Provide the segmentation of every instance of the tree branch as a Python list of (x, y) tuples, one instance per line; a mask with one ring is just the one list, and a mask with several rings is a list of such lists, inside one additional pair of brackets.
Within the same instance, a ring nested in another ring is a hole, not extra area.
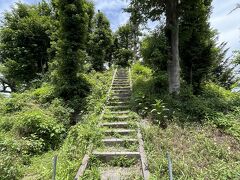
[(236, 7), (228, 13), (228, 15), (235, 11), (236, 10), (240, 8), (240, 4), (238, 4), (240, 3), (236, 4)]

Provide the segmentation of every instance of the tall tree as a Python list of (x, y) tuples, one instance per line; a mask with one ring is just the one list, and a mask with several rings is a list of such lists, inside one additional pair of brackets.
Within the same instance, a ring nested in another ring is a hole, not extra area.
[(114, 58), (116, 63), (120, 65), (124, 66), (128, 65), (128, 61), (133, 59), (133, 54), (134, 54), (132, 49), (133, 43), (132, 25), (129, 23), (126, 24), (120, 27), (119, 28), (116, 32), (115, 35), (115, 43), (114, 41), (115, 49)]
[(215, 66), (214, 67), (210, 75), (211, 75), (211, 80), (223, 87), (227, 88), (225, 89), (230, 89), (233, 84), (238, 80), (237, 76), (235, 74), (235, 70), (237, 69), (237, 65), (235, 61), (234, 63), (234, 59), (229, 58), (231, 57), (226, 57), (227, 51), (228, 53), (229, 48), (226, 48), (227, 43), (226, 42), (222, 42), (217, 48), (217, 56), (216, 54), (217, 61), (217, 65)]
[(148, 65), (153, 69), (156, 74), (162, 71), (163, 73), (163, 70), (166, 74), (167, 70), (167, 51), (166, 38), (163, 29), (157, 30), (156, 30), (152, 33), (144, 38), (141, 44), (141, 49), (140, 49), (143, 59), (144, 63)]
[(134, 57), (134, 61), (135, 61), (139, 58), (139, 54), (140, 42), (139, 37), (141, 34), (140, 30), (140, 26), (143, 22), (143, 18), (140, 12), (140, 6), (141, 6), (139, 1), (137, 0), (133, 0), (134, 2), (129, 7), (124, 10), (129, 13), (130, 13), (130, 17), (129, 21), (132, 28), (132, 31), (131, 31), (133, 39), (133, 47)]
[(142, 0), (136, 1), (132, 0), (130, 4), (130, 6), (134, 5), (137, 1), (138, 2), (139, 12), (141, 12), (141, 16), (145, 16), (145, 21), (149, 19), (154, 20), (159, 20), (164, 13), (165, 13), (166, 17), (166, 34), (168, 46), (168, 69), (169, 89), (169, 93), (178, 94), (180, 90), (180, 73), (179, 52), (179, 13), (180, 5), (178, 0), (158, 0), (160, 1), (152, 0)]
[(52, 73), (52, 80), (55, 85), (55, 90), (57, 94), (67, 100), (77, 96), (82, 98), (87, 93), (88, 88), (84, 79), (81, 74), (83, 66), (85, 55), (84, 48), (85, 50), (88, 29), (88, 25), (89, 19), (87, 12), (87, 2), (84, 0), (77, 0), (73, 1), (63, 0), (58, 0), (56, 3), (60, 29), (59, 30), (58, 50), (56, 60), (53, 65), (55, 69)]
[(169, 92), (178, 94), (180, 90), (180, 71), (179, 52), (179, 23), (178, 4), (179, 0), (167, 0), (166, 3), (166, 35), (169, 48), (168, 54), (169, 52), (168, 67), (169, 89)]
[(183, 0), (181, 6), (180, 34), (180, 53), (182, 65), (183, 78), (188, 84), (192, 86), (195, 93), (199, 92), (201, 83), (206, 79), (213, 69), (217, 64), (217, 49), (216, 44), (214, 38), (216, 33), (210, 29), (210, 25), (208, 21), (210, 16), (211, 8), (211, 4), (212, 0), (204, 0), (206, 1), (198, 0), (193, 1), (189, 0)]
[(12, 8), (12, 11), (4, 14), (4, 18), (2, 26), (0, 32), (0, 60), (3, 65), (2, 72), (9, 85), (13, 91), (18, 89), (30, 84), (29, 83), (33, 80), (39, 77), (39, 74), (45, 73), (48, 69), (48, 65), (49, 59), (47, 50), (50, 46), (50, 34), (49, 30), (51, 25), (52, 20), (50, 19), (51, 10), (50, 6), (44, 1), (38, 5), (31, 6), (24, 4), (20, 3), (16, 3), (16, 6)]
[(92, 63), (93, 69), (97, 70), (98, 71), (102, 71), (103, 69), (104, 62), (109, 61), (111, 58), (111, 54), (109, 56), (109, 53), (111, 53), (109, 50), (111, 47), (113, 43), (112, 36), (112, 32), (110, 28), (110, 24), (108, 20), (104, 14), (102, 12), (98, 11), (98, 12), (96, 15), (94, 22), (93, 32), (91, 35), (89, 43), (89, 55), (92, 56)]

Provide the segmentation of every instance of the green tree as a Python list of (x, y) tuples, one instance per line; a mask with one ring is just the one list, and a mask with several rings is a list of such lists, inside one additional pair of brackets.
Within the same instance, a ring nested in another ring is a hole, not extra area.
[(201, 83), (208, 78), (208, 76), (216, 65), (218, 61), (216, 57), (217, 53), (216, 45), (214, 40), (215, 34), (210, 28), (209, 20), (211, 9), (211, 4), (212, 0), (208, 0), (204, 1), (200, 0), (193, 1), (189, 0), (183, 0), (181, 8), (180, 33), (180, 53), (183, 77), (186, 82), (193, 87), (194, 93), (198, 92), (201, 88)]
[(58, 49), (56, 59), (53, 64), (52, 81), (55, 85), (55, 92), (60, 96), (66, 100), (79, 97), (81, 98), (85, 96), (88, 90), (86, 82), (81, 73), (83, 68), (84, 60), (86, 55), (85, 51), (86, 45), (89, 18), (87, 13), (89, 8), (87, 1), (83, 0), (70, 1), (64, 0), (57, 0), (56, 5), (59, 22), (59, 32)]
[(168, 69), (169, 89), (169, 93), (171, 93), (178, 94), (180, 90), (180, 74), (179, 51), (179, 16), (180, 16), (179, 12), (181, 8), (181, 4), (178, 3), (181, 1), (173, 0), (158, 0), (160, 1), (152, 0), (140, 0), (138, 1), (132, 0), (130, 4), (130, 6), (135, 6), (136, 2), (139, 9), (140, 15), (144, 16), (144, 20), (145, 22), (150, 19), (154, 21), (159, 20), (162, 16), (164, 13), (166, 16), (166, 24), (165, 35), (167, 39), (168, 55)]
[(92, 68), (98, 71), (102, 71), (103, 69), (104, 62), (112, 60), (111, 59), (111, 53), (109, 50), (112, 46), (113, 42), (112, 37), (112, 32), (110, 28), (110, 24), (108, 20), (105, 15), (101, 12), (99, 11), (96, 15), (94, 22), (93, 32), (91, 35), (89, 43), (89, 54), (92, 58)]
[(227, 43), (226, 42), (222, 42), (217, 48), (218, 48), (218, 52), (216, 57), (218, 61), (218, 63), (216, 67), (212, 70), (211, 76), (211, 80), (223, 87), (227, 88), (225, 89), (230, 89), (233, 84), (237, 82), (238, 78), (236, 76), (234, 71), (235, 71), (238, 64), (232, 59), (229, 57), (226, 58), (226, 55), (229, 49), (230, 48), (226, 48)]
[(129, 22), (126, 24), (120, 27), (119, 28), (116, 32), (115, 34), (114, 49), (114, 59), (117, 64), (124, 66), (128, 65), (128, 62), (133, 59), (134, 54), (133, 53), (132, 46), (133, 48), (133, 40), (132, 27)]
[(145, 37), (142, 42), (141, 45), (141, 51), (140, 49), (143, 59), (144, 63), (148, 65), (157, 73), (161, 71), (163, 71), (167, 72), (167, 49), (166, 38), (163, 30), (162, 29), (160, 30), (156, 30), (151, 34)]
[(131, 25), (132, 29), (131, 31), (132, 35), (132, 40), (134, 56), (134, 61), (138, 60), (139, 56), (139, 52), (140, 44), (139, 36), (141, 35), (140, 29), (140, 25), (144, 22), (143, 18), (140, 12), (140, 7), (141, 5), (139, 1), (137, 0), (133, 0), (134, 2), (129, 7), (124, 10), (129, 13), (130, 13), (130, 17), (129, 21)]
[(31, 81), (39, 77), (39, 75), (45, 73), (48, 69), (48, 65), (49, 59), (47, 50), (50, 46), (50, 34), (49, 30), (52, 22), (50, 17), (51, 9), (49, 5), (44, 1), (38, 5), (31, 6), (24, 4), (20, 3), (16, 3), (16, 6), (12, 8), (11, 12), (5, 12), (4, 17), (3, 24), (0, 31), (0, 60), (3, 65), (2, 72), (9, 85), (13, 91), (19, 89), (23, 86), (29, 85)]

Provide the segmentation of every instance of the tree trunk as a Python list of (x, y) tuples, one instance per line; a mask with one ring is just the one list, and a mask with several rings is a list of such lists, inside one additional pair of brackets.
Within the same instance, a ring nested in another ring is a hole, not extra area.
[(133, 37), (134, 35), (133, 40), (134, 46), (133, 44), (134, 48), (133, 46), (134, 54), (134, 61), (135, 63), (138, 59), (138, 41), (139, 43), (138, 38), (139, 25), (138, 24), (134, 24), (134, 32)]
[(180, 88), (180, 72), (179, 53), (179, 24), (178, 20), (179, 20), (177, 8), (178, 6), (178, 0), (166, 0), (166, 36), (168, 41), (169, 49), (168, 69), (169, 87), (169, 93), (174, 94), (179, 94)]

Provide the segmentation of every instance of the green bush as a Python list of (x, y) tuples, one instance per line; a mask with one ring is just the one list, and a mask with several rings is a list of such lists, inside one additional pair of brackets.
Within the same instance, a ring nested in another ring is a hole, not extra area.
[(56, 119), (47, 114), (45, 114), (43, 110), (37, 108), (35, 109), (30, 110), (21, 113), (16, 116), (16, 122), (14, 125), (13, 130), (21, 137), (27, 138), (29, 140), (36, 140), (43, 143), (43, 151), (46, 150), (53, 149), (59, 146), (62, 141), (64, 137), (65, 129), (61, 123), (58, 123)]
[(69, 127), (70, 126), (70, 122), (71, 114), (75, 111), (72, 108), (68, 107), (65, 105), (64, 106), (64, 102), (60, 99), (56, 98), (57, 99), (52, 100), (51, 105), (50, 103), (47, 109), (49, 112), (49, 113), (53, 115), (58, 122), (64, 124), (65, 127)]
[(0, 116), (0, 131), (4, 131), (6, 132), (11, 130), (14, 124), (14, 120), (13, 116), (7, 117), (9, 116), (2, 116), (4, 115)]
[(139, 62), (137, 62), (137, 63), (133, 65), (132, 69), (133, 79), (142, 78), (149, 78), (152, 74), (152, 70), (149, 68), (145, 66), (144, 66)]
[(3, 153), (1, 151), (0, 156), (0, 174), (1, 180), (17, 180), (20, 175), (19, 166), (17, 162), (17, 157), (15, 155)]
[(27, 93), (15, 94), (13, 93), (11, 98), (4, 98), (3, 101), (0, 102), (0, 113), (13, 113), (18, 112), (22, 110), (26, 107), (30, 107), (32, 101), (30, 95)]
[(129, 66), (130, 62), (131, 60), (132, 62), (133, 56), (134, 55), (132, 50), (127, 49), (123, 48), (121, 48), (117, 51), (117, 55), (116, 64), (124, 67)]
[(52, 85), (46, 83), (42, 85), (43, 86), (39, 88), (34, 90), (35, 91), (31, 92), (31, 94), (33, 98), (34, 99), (40, 102), (41, 103), (45, 103), (49, 102), (54, 99), (54, 89)]
[(229, 134), (233, 136), (240, 141), (240, 107), (236, 107), (234, 111), (226, 115), (222, 114), (224, 113), (219, 113), (217, 118), (211, 120), (214, 125), (219, 128), (222, 129)]

